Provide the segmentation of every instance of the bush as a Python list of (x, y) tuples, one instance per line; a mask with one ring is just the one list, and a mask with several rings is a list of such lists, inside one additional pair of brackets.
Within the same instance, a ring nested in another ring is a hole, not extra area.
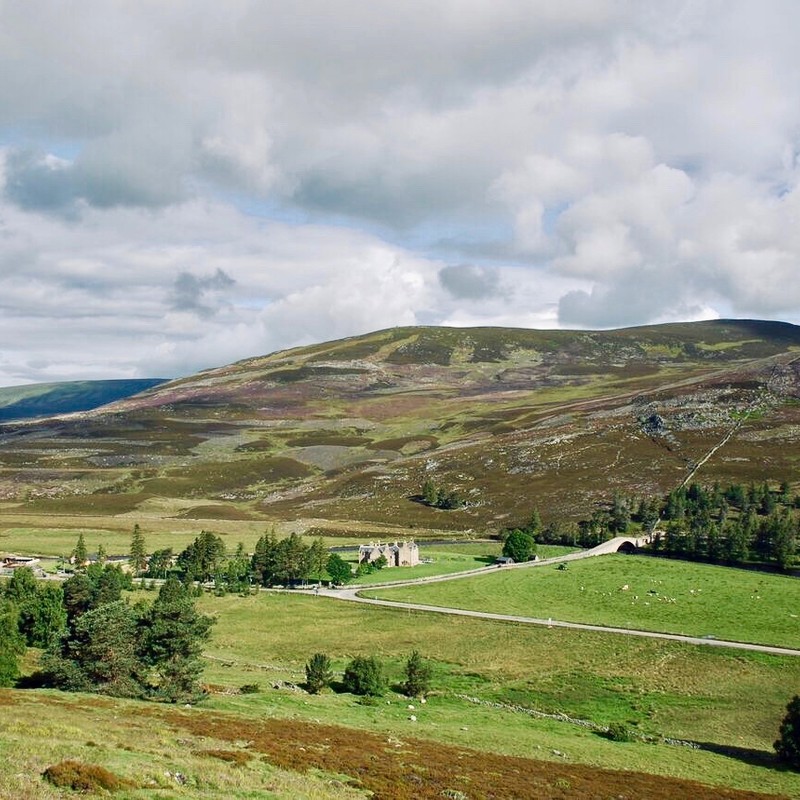
[(129, 782), (122, 779), (106, 769), (97, 765), (84, 763), (73, 760), (66, 760), (55, 765), (49, 766), (42, 774), (43, 778), (54, 786), (60, 788), (66, 788), (83, 792), (104, 791), (114, 791), (131, 786)]
[(257, 683), (250, 684), (245, 684), (239, 687), (239, 693), (244, 695), (247, 694), (256, 694), (260, 692), (260, 685)]
[(343, 683), (345, 690), (356, 695), (371, 696), (380, 696), (383, 692), (385, 687), (381, 663), (374, 657), (356, 657), (347, 665), (343, 677)]
[(330, 685), (333, 677), (331, 669), (331, 662), (327, 655), (320, 653), (315, 653), (309, 660), (305, 666), (306, 680), (305, 684), (308, 692), (312, 694), (316, 694), (324, 688)]
[(795, 696), (787, 706), (787, 712), (781, 724), (779, 731), (779, 738), (775, 741), (774, 746), (778, 760), (794, 770), (800, 771), (800, 696)]
[(606, 738), (612, 741), (623, 742), (631, 742), (637, 739), (636, 733), (623, 723), (612, 723), (605, 734)]
[(217, 749), (207, 749), (205, 750), (192, 751), (194, 755), (214, 758), (238, 766), (244, 766), (254, 757), (250, 753), (243, 751), (236, 751)]

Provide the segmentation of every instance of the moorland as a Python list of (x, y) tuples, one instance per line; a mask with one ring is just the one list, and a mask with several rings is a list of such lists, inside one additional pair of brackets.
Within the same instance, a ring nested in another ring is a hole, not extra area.
[[(127, 554), (135, 524), (144, 532), (149, 552), (169, 547), (178, 552), (205, 530), (251, 553), (266, 530), (344, 547), (371, 539), (415, 538), (433, 561), (405, 574), (416, 577), (486, 565), (499, 553), (504, 532), (527, 524), (536, 508), (550, 537), (571, 531), (623, 496), (631, 507), (690, 483), (767, 487), (796, 529), (800, 424), (800, 329), (779, 322), (717, 321), (601, 332), (401, 328), (251, 359), (158, 386), (94, 410), (0, 425), (0, 549), (52, 558), (68, 556), (82, 533), (90, 551)], [(41, 688), (0, 689), (1, 797), (69, 797), (40, 778), (45, 768), (68, 758), (105, 768), (121, 778), (118, 797), (511, 797), (799, 797), (800, 775), (777, 764), (772, 746), (787, 703), (800, 687), (800, 658), (594, 632), (363, 606), (295, 590), (204, 592), (197, 606), (216, 620), (204, 649), (206, 698), (188, 707)], [(650, 555), (598, 557), (559, 568), (548, 565), (413, 587), (365, 589), (370, 594), (418, 603), (613, 625), (800, 648), (794, 565), (761, 564), (755, 551), (738, 568)], [(358, 698), (338, 682), (348, 660), (361, 655), (380, 658), (388, 681), (380, 698)], [(416, 649), (434, 668), (425, 705), (401, 693), (403, 664)], [(303, 689), (305, 663), (315, 652), (329, 655), (335, 676), (333, 688), (313, 695)], [(426, 479), (459, 500), (447, 509), (429, 504), (421, 491)], [(130, 593), (130, 603), (153, 601), (148, 581)], [(23, 662), (23, 674), (35, 673), (41, 652), (30, 648)], [(403, 570), (388, 570), (359, 584), (379, 583)], [(608, 737), (610, 727), (628, 732), (625, 742)], [(631, 532), (642, 533), (643, 522), (632, 516)]]

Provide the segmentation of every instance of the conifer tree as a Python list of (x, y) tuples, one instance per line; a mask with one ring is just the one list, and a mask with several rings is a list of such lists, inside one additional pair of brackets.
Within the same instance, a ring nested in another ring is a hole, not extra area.
[(157, 697), (173, 702), (187, 702), (198, 698), (202, 694), (198, 681), (202, 668), (200, 657), (203, 646), (209, 637), (213, 619), (197, 612), (190, 590), (174, 578), (169, 578), (162, 586), (156, 599), (140, 622), (140, 641), (139, 652), (143, 662), (153, 670), (157, 679), (155, 692)]
[(787, 706), (787, 712), (780, 726), (779, 737), (774, 744), (778, 759), (794, 770), (800, 771), (800, 696), (795, 696)]
[(135, 575), (139, 575), (147, 569), (147, 557), (145, 539), (138, 523), (134, 525), (130, 548), (130, 565)]
[(424, 661), (418, 651), (414, 650), (405, 665), (405, 671), (406, 679), (403, 685), (403, 692), (409, 697), (421, 697), (427, 694), (430, 690), (432, 671), (431, 665)]
[(324, 688), (330, 685), (333, 677), (331, 667), (331, 663), (329, 657), (322, 653), (315, 653), (309, 660), (305, 666), (306, 680), (306, 688), (309, 693), (314, 694), (318, 693)]
[(88, 556), (84, 536), (82, 532), (79, 535), (78, 540), (72, 554), (73, 555), (75, 567), (79, 569), (83, 568), (86, 564), (88, 560)]

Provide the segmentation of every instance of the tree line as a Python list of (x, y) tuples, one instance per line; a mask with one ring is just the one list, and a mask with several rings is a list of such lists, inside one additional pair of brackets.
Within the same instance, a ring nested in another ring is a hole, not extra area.
[(151, 578), (164, 578), (172, 574), (184, 582), (214, 583), (219, 593), (248, 591), (252, 586), (268, 587), (292, 585), (329, 580), (335, 584), (345, 583), (353, 575), (350, 565), (337, 554), (330, 554), (322, 539), (318, 537), (307, 543), (295, 532), (280, 540), (272, 530), (259, 538), (251, 555), (247, 553), (243, 544), (239, 543), (233, 553), (229, 554), (222, 537), (204, 530), (185, 548), (176, 555), (171, 548), (159, 549), (148, 556), (144, 536), (137, 524), (134, 529), (131, 544), (130, 563), (136, 577)]
[(756, 563), (774, 565), (785, 571), (795, 566), (800, 546), (800, 497), (792, 495), (788, 484), (784, 482), (776, 489), (763, 482), (749, 485), (734, 483), (724, 486), (716, 482), (710, 489), (695, 482), (674, 490), (661, 498), (631, 499), (617, 493), (606, 507), (594, 510), (590, 516), (575, 523), (555, 520), (543, 525), (537, 511), (524, 525), (502, 532), (505, 540), (513, 531), (522, 531), (534, 537), (537, 543), (593, 547), (614, 537), (631, 533), (635, 535), (652, 534), (651, 552), (672, 557), (737, 565)]

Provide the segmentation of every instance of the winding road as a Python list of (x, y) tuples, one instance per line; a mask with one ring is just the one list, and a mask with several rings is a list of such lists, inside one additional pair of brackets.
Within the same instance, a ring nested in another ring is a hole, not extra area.
[[(615, 634), (673, 641), (689, 644), (765, 653), (775, 655), (800, 657), (800, 650), (789, 648), (719, 639), (598, 625), (514, 615), (509, 615), (447, 607), (392, 601), (365, 596), (366, 592), (445, 581), (462, 579), (498, 571), (497, 565), (467, 571), (430, 577), (345, 588), (296, 590), (308, 594), (381, 607), (467, 617), (505, 622)], [(616, 552), (627, 542), (639, 547), (643, 540), (629, 537), (617, 537), (591, 549), (552, 558), (498, 567), (503, 570), (516, 569), (529, 569), (564, 562), (594, 557)]]

